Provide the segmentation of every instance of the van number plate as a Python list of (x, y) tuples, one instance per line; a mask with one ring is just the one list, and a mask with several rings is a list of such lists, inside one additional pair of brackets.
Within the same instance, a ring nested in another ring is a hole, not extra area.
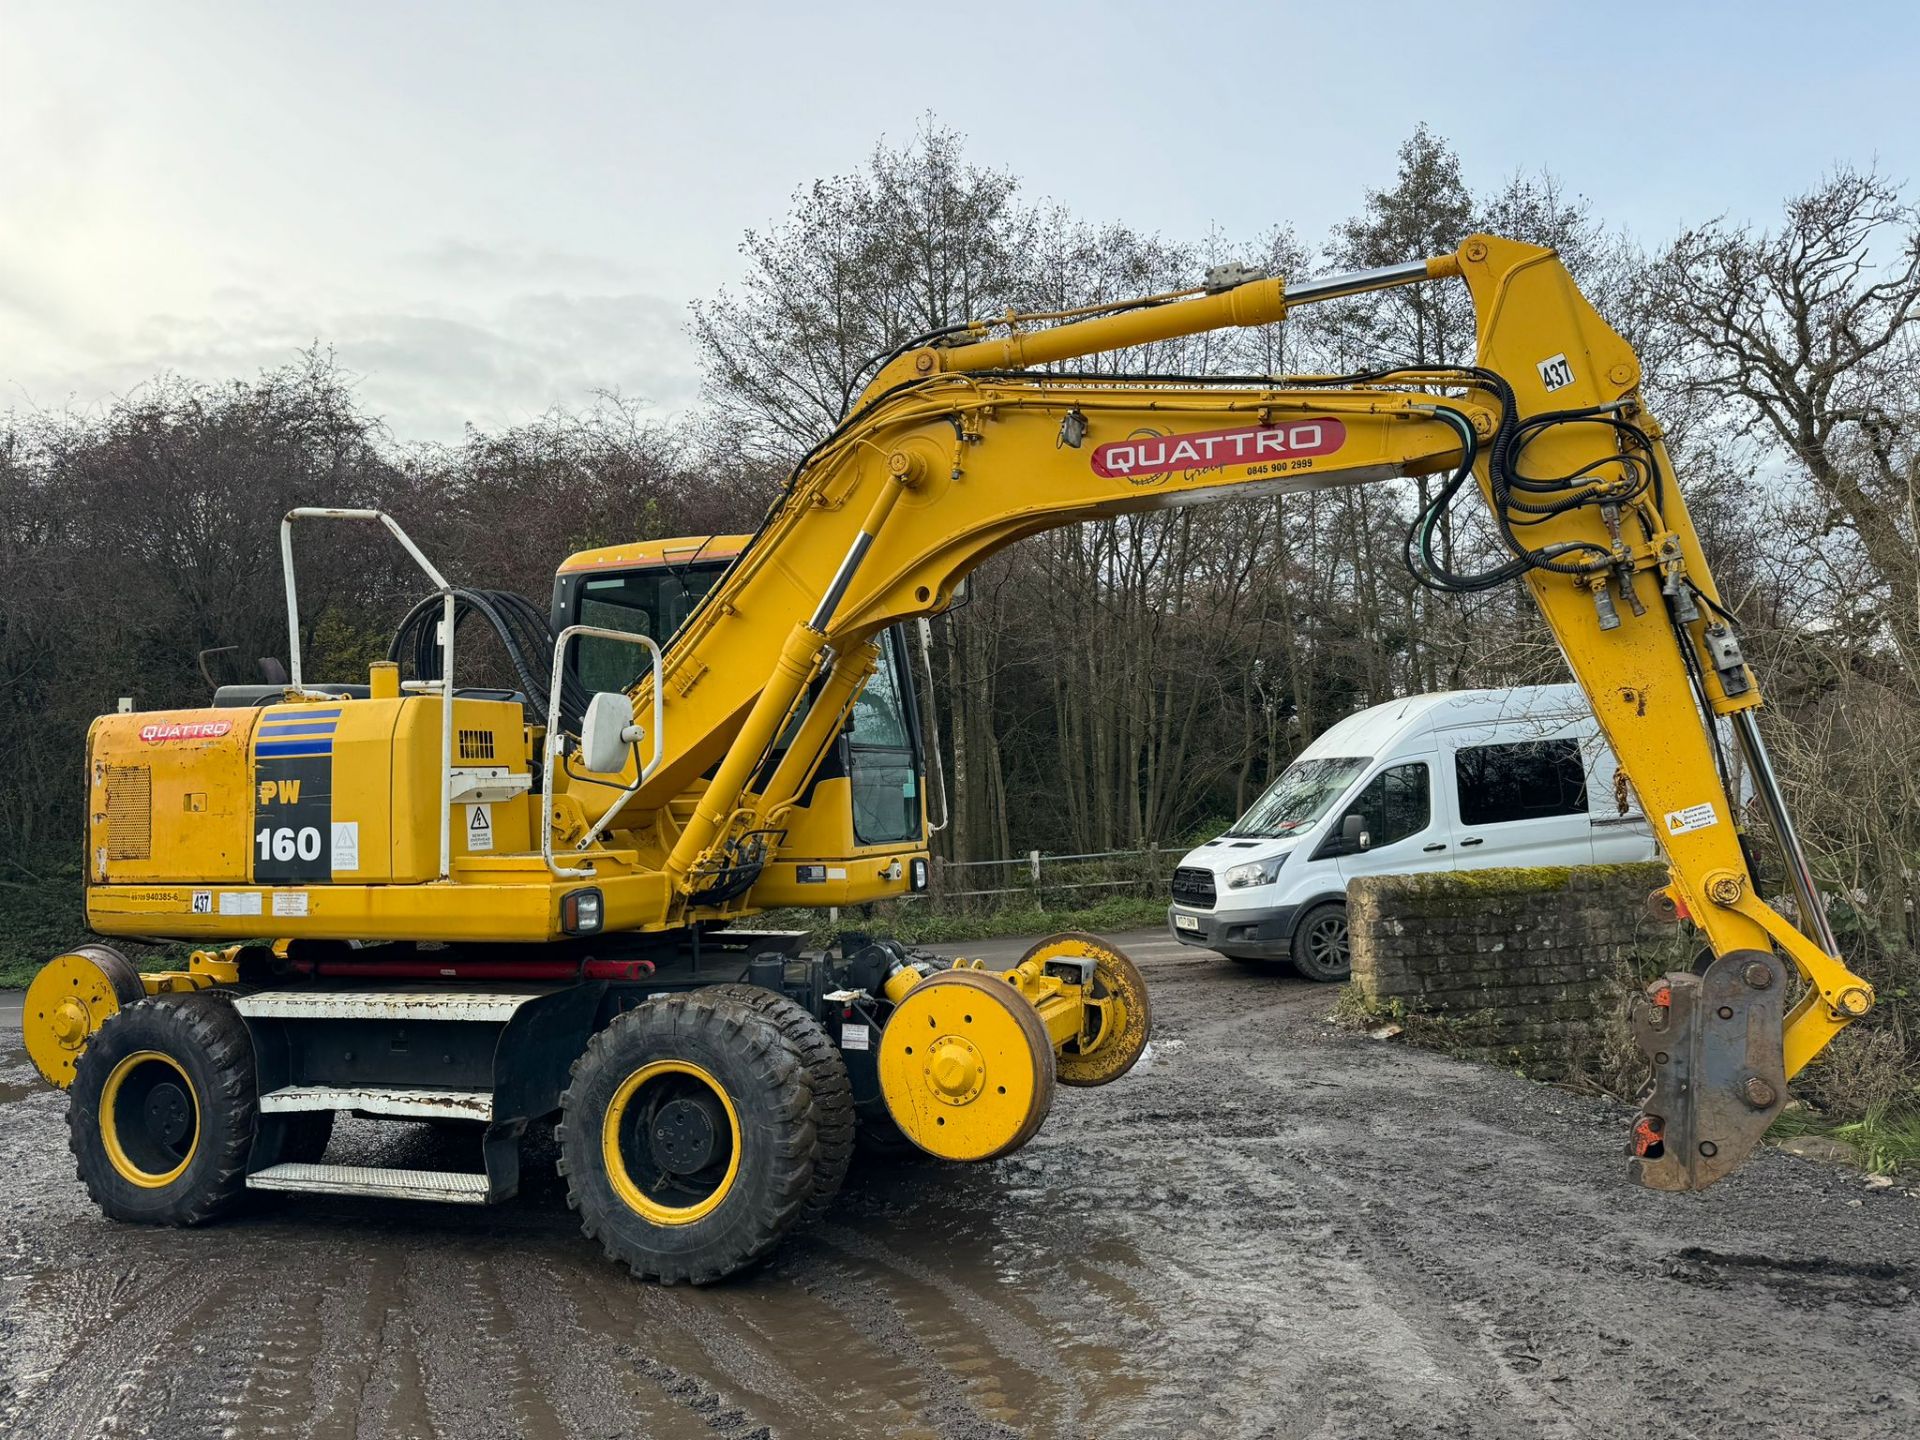
[(1198, 933), (1202, 928), (1199, 920), (1195, 917), (1177, 913), (1174, 918), (1176, 929)]

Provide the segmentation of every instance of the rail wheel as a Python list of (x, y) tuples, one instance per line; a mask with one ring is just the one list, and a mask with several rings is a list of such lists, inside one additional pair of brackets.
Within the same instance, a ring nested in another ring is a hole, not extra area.
[(78, 1062), (91, 1040), (110, 1016), (145, 999), (145, 991), (135, 967), (123, 954), (107, 945), (87, 944), (54, 958), (37, 972), (27, 988), (22, 1009), (23, 1033), (29, 1057), (43, 1078), (59, 1089), (71, 1087)]
[(590, 1041), (561, 1100), (560, 1167), (584, 1232), (643, 1278), (700, 1284), (720, 1279), (760, 1260), (801, 1216), (812, 1197), (820, 1148), (806, 1056), (780, 1026), (751, 1003), (709, 990), (651, 1000), (617, 1018)]
[(708, 987), (704, 992), (742, 1003), (774, 1024), (803, 1057), (812, 1094), (811, 1110), (817, 1141), (812, 1189), (798, 1224), (811, 1224), (824, 1216), (846, 1178), (854, 1150), (856, 1122), (850, 1079), (842, 1054), (815, 1017), (789, 998), (761, 986), (739, 983)]
[(1129, 1072), (1144, 1051), (1151, 1035), (1152, 1017), (1145, 980), (1129, 957), (1112, 944), (1088, 932), (1068, 931), (1051, 936), (1032, 947), (1019, 962), (1055, 959), (1094, 959), (1093, 995), (1100, 1022), (1087, 1039), (1068, 1042), (1055, 1059), (1060, 1084), (1076, 1087), (1093, 1087), (1108, 1084)]
[(991, 1160), (1020, 1148), (1036, 1133), (1049, 1111), (1055, 1091), (1055, 1059), (1047, 1031), (1030, 1003), (1008, 982), (982, 971), (953, 969), (936, 974), (914, 986), (894, 1009), (881, 1035), (879, 1057), (880, 1087), (893, 1120), (912, 1143), (941, 1159), (975, 1161)]
[(245, 1024), (222, 997), (200, 994), (158, 997), (127, 1006), (106, 1020), (76, 1065), (68, 1113), (70, 1143), (80, 1178), (98, 1207), (111, 1218), (142, 1223), (193, 1225), (215, 1218), (241, 1198), (257, 1120), (253, 1056)]

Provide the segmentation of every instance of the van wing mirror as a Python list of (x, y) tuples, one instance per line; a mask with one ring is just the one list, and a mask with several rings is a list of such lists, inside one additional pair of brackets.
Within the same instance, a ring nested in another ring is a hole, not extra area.
[(1371, 840), (1364, 817), (1356, 813), (1346, 815), (1343, 820), (1340, 833), (1342, 841), (1353, 850), (1362, 851), (1369, 848)]
[(600, 692), (593, 696), (585, 712), (581, 729), (581, 747), (582, 763), (587, 771), (597, 774), (611, 774), (621, 772), (629, 757), (630, 747), (643, 737), (643, 730), (634, 724), (631, 698), (619, 692)]

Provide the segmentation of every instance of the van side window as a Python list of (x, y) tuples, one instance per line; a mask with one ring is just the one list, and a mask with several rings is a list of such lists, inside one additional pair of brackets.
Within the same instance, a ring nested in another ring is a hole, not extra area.
[(1583, 815), (1587, 812), (1586, 777), (1578, 739), (1569, 738), (1459, 748), (1454, 758), (1460, 821), (1468, 827), (1564, 815)]
[(1376, 849), (1427, 829), (1431, 816), (1429, 771), (1426, 763), (1407, 763), (1385, 769), (1373, 779), (1343, 813), (1362, 815), (1369, 838), (1369, 848)]

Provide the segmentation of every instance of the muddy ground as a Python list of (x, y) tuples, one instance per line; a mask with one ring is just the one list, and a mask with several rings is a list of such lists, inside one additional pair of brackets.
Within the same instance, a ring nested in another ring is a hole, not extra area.
[[(294, 1196), (204, 1231), (143, 1231), (102, 1221), (72, 1178), (59, 1095), (37, 1084), (18, 1045), (17, 994), (0, 1004), (0, 1432), (20, 1436), (860, 1437), (1911, 1436), (1920, 1433), (1920, 1199), (1773, 1150), (1703, 1197), (1666, 1197), (1629, 1188), (1621, 1156), (1623, 1112), (1485, 1068), (1335, 1032), (1324, 1021), (1333, 991), (1215, 960), (1151, 936), (1123, 937), (1153, 984), (1158, 1026), (1150, 1060), (1105, 1091), (1062, 1091), (1046, 1129), (1024, 1153), (990, 1166), (859, 1169), (834, 1217), (752, 1276), (702, 1291), (637, 1284), (576, 1233), (543, 1150), (518, 1202), (494, 1211)], [(330, 1156), (433, 1163), (439, 1143), (423, 1126), (342, 1125)], [(1016, 954), (1008, 941), (968, 953)]]

